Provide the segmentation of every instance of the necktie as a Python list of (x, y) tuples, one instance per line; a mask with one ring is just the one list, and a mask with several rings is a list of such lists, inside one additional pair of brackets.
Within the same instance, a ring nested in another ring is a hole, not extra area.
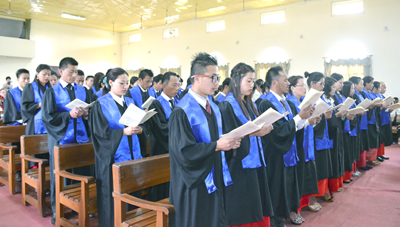
[(75, 95), (74, 90), (72, 84), (68, 84), (66, 87), (71, 101), (75, 99)]
[(145, 100), (146, 102), (149, 97), (148, 91), (146, 91), (142, 93), (143, 102), (144, 104)]
[(173, 100), (171, 99), (170, 98), (169, 102), (171, 106), (171, 109), (174, 109), (175, 105)]
[(208, 99), (206, 102), (206, 110), (211, 116), (211, 110), (210, 105)]
[(285, 100), (280, 100), (280, 102), (283, 106), (285, 109), (286, 112), (287, 110), (286, 105), (284, 101)]

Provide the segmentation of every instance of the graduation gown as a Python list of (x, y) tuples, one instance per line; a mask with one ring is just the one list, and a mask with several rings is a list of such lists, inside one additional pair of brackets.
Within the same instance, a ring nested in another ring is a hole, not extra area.
[[(380, 113), (380, 121), (381, 123), (380, 130), (381, 128), (380, 133), (381, 143), (384, 143), (384, 146), (391, 146), (393, 142), (392, 129), (392, 124), (390, 114), (388, 109), (386, 110), (381, 110)], [(385, 97), (381, 94), (378, 94), (378, 97), (382, 98), (384, 101)]]
[(144, 109), (140, 106), (142, 106), (144, 102), (145, 103), (150, 96), (149, 93), (149, 91), (143, 92), (139, 85), (134, 87), (130, 89), (126, 92), (125, 96), (133, 99), (138, 107), (141, 109)]
[(314, 135), (315, 141), (314, 139), (315, 149), (315, 158), (317, 170), (317, 177), (318, 181), (330, 178), (330, 177), (332, 173), (332, 164), (330, 151), (330, 147), (328, 131), (328, 124), (324, 114), (322, 114), (322, 116), (321, 120), (314, 128)]
[[(47, 83), (44, 88), (37, 79), (35, 81), (25, 86), (21, 98), (21, 114), (23, 121), (26, 125), (25, 135), (43, 134), (47, 134), (47, 131), (42, 121), (42, 111), (43, 107), (42, 98), (46, 90), (51, 86)], [(37, 108), (40, 102), (42, 105), (40, 109)]]
[[(112, 164), (118, 162), (142, 158), (140, 150), (139, 140), (137, 135), (129, 136), (123, 136), (123, 130), (125, 126), (118, 124), (119, 120), (126, 110), (128, 105), (134, 101), (132, 99), (125, 97), (125, 102), (123, 107), (115, 101), (109, 93), (100, 98), (93, 106), (90, 113), (89, 120), (90, 128), (92, 136), (92, 140), (95, 151), (95, 171), (96, 175), (99, 225), (105, 227), (114, 225), (114, 201), (112, 196), (113, 188)], [(139, 193), (135, 193), (136, 197)]]
[[(226, 188), (226, 212), (229, 226), (233, 226), (263, 221), (263, 216), (273, 216), (273, 212), (268, 183), (264, 154), (262, 150), (262, 145), (260, 137), (253, 136), (253, 137), (246, 136), (241, 140), (241, 145), (238, 149), (232, 150), (226, 153), (226, 157), (230, 172), (232, 177), (233, 185)], [(233, 94), (229, 93), (219, 105), (221, 112), (223, 123), (223, 133), (226, 134), (248, 122)], [(255, 120), (255, 115), (249, 106), (244, 102), (243, 104), (251, 120)]]
[(225, 94), (221, 93), (214, 99), (214, 101), (217, 105), (221, 103), (224, 99), (225, 98)]
[(4, 106), (3, 124), (14, 125), (19, 125), (22, 123), (18, 122), (18, 121), (22, 120), (21, 111), (21, 101), (22, 91), (18, 88), (20, 87), (15, 87), (7, 92), (6, 97), (4, 101), (3, 108)]
[[(380, 108), (376, 107), (371, 110), (367, 112), (368, 120), (368, 136), (369, 140), (370, 148), (380, 148)], [(361, 92), (364, 96), (372, 101), (373, 100), (378, 97), (372, 92), (367, 92), (364, 88), (363, 92)]]
[[(171, 227), (187, 227), (210, 226), (217, 227), (228, 226), (225, 214), (224, 190), (224, 178), (222, 161), (224, 152), (219, 151), (215, 152), (217, 141), (220, 137), (220, 134), (218, 124), (222, 124), (218, 107), (209, 98), (212, 109), (211, 115), (201, 106), (197, 102), (191, 94), (187, 94), (172, 112), (169, 123), (169, 145), (171, 172), (170, 185), (171, 185), (169, 201), (175, 207), (175, 212), (169, 216), (169, 223)], [(209, 188), (205, 181), (208, 177), (212, 169), (214, 173), (213, 179), (216, 190), (210, 193)], [(200, 138), (198, 134), (194, 133), (201, 133), (205, 139)], [(210, 141), (208, 142), (199, 142), (201, 141)], [(195, 124), (191, 125), (195, 120)]]
[[(359, 142), (360, 148), (359, 152), (368, 151), (370, 148), (369, 138), (368, 131), (368, 115), (373, 112), (371, 111), (367, 111), (367, 112), (365, 115), (357, 116), (359, 125)], [(354, 93), (353, 99), (355, 99), (357, 105), (361, 103), (365, 98), (361, 93), (358, 93), (355, 89), (355, 95)]]
[[(279, 120), (273, 124), (274, 129), (267, 135), (263, 137), (263, 149), (267, 163), (268, 182), (270, 189), (270, 193), (274, 212), (274, 216), (281, 217), (289, 217), (291, 212), (296, 212), (299, 205), (300, 198), (297, 179), (297, 163), (298, 159), (294, 145), (296, 142), (296, 127), (293, 114)], [(273, 95), (270, 91), (267, 95), (267, 99), (262, 101), (259, 106), (259, 112), (261, 114), (271, 108), (279, 112), (285, 112), (282, 105), (278, 106), (271, 101)], [(287, 103), (287, 109), (289, 112), (290, 108)]]
[(266, 99), (266, 94), (262, 94), (255, 102), (258, 107), (262, 101)]

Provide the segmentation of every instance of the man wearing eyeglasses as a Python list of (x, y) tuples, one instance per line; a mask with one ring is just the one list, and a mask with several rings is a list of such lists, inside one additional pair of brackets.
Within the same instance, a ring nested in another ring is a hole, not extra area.
[(225, 153), (240, 146), (240, 138), (227, 139), (222, 137), (222, 124), (221, 113), (211, 97), (217, 89), (219, 84), (218, 64), (216, 59), (206, 53), (198, 53), (194, 58), (191, 64), (191, 74), (192, 86), (187, 93), (179, 102), (171, 115), (169, 123), (169, 145), (171, 172), (170, 185), (171, 183), (170, 202), (176, 210), (170, 217), (170, 226), (183, 226), (188, 227), (203, 226), (224, 227), (228, 226), (225, 213), (224, 188), (232, 184), (231, 178), (225, 157)]

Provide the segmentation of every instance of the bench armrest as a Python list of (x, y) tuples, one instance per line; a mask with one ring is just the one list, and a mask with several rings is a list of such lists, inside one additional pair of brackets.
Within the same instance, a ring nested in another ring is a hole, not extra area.
[(5, 149), (11, 150), (12, 148), (13, 150), (17, 149), (17, 146), (13, 145), (9, 145), (0, 143), (0, 148)]
[(113, 192), (113, 196), (118, 198), (119, 199), (123, 202), (142, 208), (155, 211), (160, 211), (167, 215), (174, 213), (174, 206), (169, 204), (158, 203), (156, 202), (152, 202), (135, 197), (125, 193), (126, 194), (121, 194)]
[(31, 162), (40, 163), (41, 165), (49, 163), (47, 162), (49, 161), (45, 159), (41, 159), (25, 155), (20, 154), (22, 155), (20, 155), (21, 159), (23, 159)]
[(94, 177), (90, 176), (84, 176), (71, 173), (70, 173), (66, 171), (62, 171), (54, 170), (55, 175), (58, 175), (62, 177), (78, 181), (82, 181), (86, 183), (94, 183), (95, 181)]

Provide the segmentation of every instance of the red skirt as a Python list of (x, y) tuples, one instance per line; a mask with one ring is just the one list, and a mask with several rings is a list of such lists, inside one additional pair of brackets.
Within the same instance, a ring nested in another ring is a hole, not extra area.
[(328, 190), (328, 179), (326, 179), (318, 181), (318, 194), (316, 194), (308, 195), (311, 197), (320, 197), (325, 195), (323, 194), (326, 194)]
[(270, 217), (263, 217), (263, 221), (250, 223), (241, 225), (233, 226), (228, 226), (231, 227), (270, 227)]
[(366, 159), (367, 161), (366, 156), (367, 151), (366, 153), (366, 151), (362, 151), (361, 153), (360, 151), (360, 158), (358, 162), (357, 160), (357, 168), (364, 167), (366, 166)]
[(335, 179), (328, 179), (328, 187), (331, 194), (334, 192), (338, 192), (336, 191), (340, 190), (338, 189), (343, 187), (343, 176), (340, 177)]
[(309, 206), (310, 195), (304, 195), (300, 200), (300, 206), (297, 210), (299, 213), (301, 209), (305, 207)]
[(377, 160), (377, 156), (378, 150), (377, 148), (371, 148), (370, 151), (367, 151), (366, 158), (367, 161), (375, 161)]
[(377, 156), (384, 156), (385, 154), (385, 145), (383, 142), (380, 147), (379, 149), (378, 147), (378, 151)]

